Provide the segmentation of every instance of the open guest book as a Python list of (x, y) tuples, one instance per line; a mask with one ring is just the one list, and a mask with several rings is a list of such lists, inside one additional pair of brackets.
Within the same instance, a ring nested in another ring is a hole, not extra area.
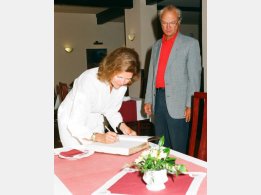
[(149, 147), (149, 143), (148, 142), (150, 141), (159, 139), (158, 137), (154, 136), (138, 136), (122, 135), (118, 135), (118, 141), (110, 144), (101, 143), (97, 142), (93, 142), (88, 145), (88, 149), (94, 150), (96, 152), (108, 153), (113, 154), (126, 155), (130, 155), (140, 151), (148, 148)]

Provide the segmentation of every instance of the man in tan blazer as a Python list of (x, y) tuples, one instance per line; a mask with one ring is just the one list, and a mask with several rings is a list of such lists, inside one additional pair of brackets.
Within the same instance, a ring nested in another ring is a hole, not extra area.
[(201, 60), (199, 44), (197, 40), (188, 36), (183, 35), (179, 31), (181, 20), (181, 11), (177, 8), (171, 5), (169, 5), (162, 9), (159, 14), (161, 25), (163, 32), (163, 37), (154, 44), (152, 48), (148, 78), (145, 98), (144, 111), (150, 116), (154, 112), (155, 120), (155, 129), (156, 135), (160, 136), (164, 135), (165, 139), (165, 146), (170, 147), (175, 150), (183, 153), (187, 153), (187, 148), (189, 129), (189, 123), (191, 116), (191, 98), (195, 91), (199, 91), (200, 87), (201, 71)]

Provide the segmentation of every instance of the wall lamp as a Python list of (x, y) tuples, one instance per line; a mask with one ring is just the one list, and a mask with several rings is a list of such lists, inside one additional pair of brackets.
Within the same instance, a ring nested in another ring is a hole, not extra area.
[(65, 49), (64, 47), (65, 51), (69, 53), (73, 51), (73, 48), (69, 47), (65, 47)]
[(135, 39), (135, 33), (130, 33), (128, 34), (128, 38), (131, 42), (132, 41)]
[(102, 45), (104, 43), (96, 40), (93, 44), (96, 45)]

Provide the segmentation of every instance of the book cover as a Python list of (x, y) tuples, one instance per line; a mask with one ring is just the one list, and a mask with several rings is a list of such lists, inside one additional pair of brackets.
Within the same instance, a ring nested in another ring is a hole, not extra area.
[(98, 142), (93, 142), (87, 147), (96, 152), (100, 152), (114, 154), (126, 155), (130, 155), (140, 151), (148, 148), (149, 146), (148, 139), (152, 137), (150, 136), (137, 136), (121, 135), (117, 135), (119, 136), (119, 140), (116, 142), (109, 144), (102, 143)]

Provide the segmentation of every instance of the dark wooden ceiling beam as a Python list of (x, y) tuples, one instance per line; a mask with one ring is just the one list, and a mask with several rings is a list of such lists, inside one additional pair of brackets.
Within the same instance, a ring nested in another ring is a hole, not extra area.
[[(196, 12), (201, 12), (201, 8), (199, 7), (185, 7), (177, 6), (181, 11)], [(164, 8), (166, 6), (164, 5), (158, 5), (157, 8), (157, 10), (160, 10)]]
[(67, 5), (82, 6), (97, 7), (114, 8), (127, 8), (125, 9), (133, 8), (133, 0), (54, 0), (54, 4), (59, 5)]
[(111, 20), (119, 17), (124, 15), (124, 9), (116, 8), (112, 8), (108, 9), (97, 14), (96, 15), (97, 20), (97, 24), (103, 24)]
[(146, 5), (152, 5), (162, 2), (164, 0), (146, 0)]

